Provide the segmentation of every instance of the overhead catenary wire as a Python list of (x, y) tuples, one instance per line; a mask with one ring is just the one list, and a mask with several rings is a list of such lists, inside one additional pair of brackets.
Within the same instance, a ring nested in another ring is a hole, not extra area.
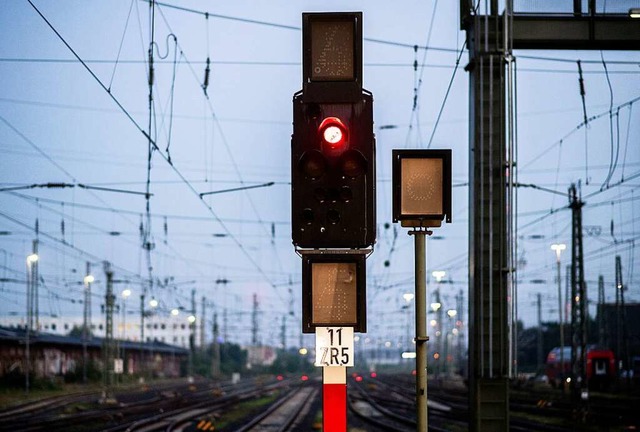
[[(428, 48), (424, 50), (422, 60), (420, 64), (420, 71), (418, 75), (418, 63), (417, 61), (418, 45), (413, 46), (415, 56), (414, 61), (414, 90), (411, 116), (405, 146), (409, 145), (408, 144), (409, 137), (413, 128), (414, 120), (416, 123), (416, 130), (417, 146), (421, 145), (422, 138), (419, 119), (420, 113), (420, 105), (419, 103), (420, 93), (422, 86), (426, 60), (429, 51)], [(431, 18), (428, 29), (425, 47), (429, 47), (433, 30), (438, 4), (437, 0), (434, 3), (431, 15)]]
[[(193, 265), (194, 264), (193, 260), (189, 260), (185, 257), (169, 244), (165, 244), (168, 249), (181, 261), (193, 272), (197, 273), (203, 277), (203, 274), (198, 267)], [(116, 233), (121, 234), (121, 232), (117, 232), (105, 230), (88, 222), (79, 220), (72, 215), (71, 219), (73, 223), (86, 226), (103, 234), (113, 237)], [(60, 211), (45, 206), (41, 203), (46, 201), (40, 198), (32, 200), (27, 196), (15, 193), (13, 195), (26, 201), (35, 201), (35, 205), (37, 205), (39, 209), (44, 209), (57, 215), (61, 215)], [(123, 238), (119, 239), (125, 243), (129, 243), (133, 246), (139, 244), (131, 242)], [(167, 253), (155, 252), (165, 257), (171, 256)], [(122, 237), (119, 234), (118, 237)]]
[[(558, 212), (570, 209), (568, 205), (566, 206), (552, 209), (538, 218), (523, 225), (518, 228), (521, 230), (527, 228), (545, 220), (548, 217)], [(603, 189), (600, 189), (581, 198), (584, 201), (594, 196), (596, 196), (610, 189), (621, 185), (624, 181), (623, 181), (610, 185)], [(637, 172), (625, 180), (628, 181), (640, 177), (640, 172)], [(603, 205), (598, 203), (594, 203), (589, 205), (589, 207), (593, 207)], [(610, 201), (606, 201), (605, 204), (610, 204)]]
[(625, 143), (625, 147), (622, 165), (621, 176), (621, 180), (624, 180), (624, 173), (626, 165), (627, 153), (627, 152), (629, 145), (629, 138), (631, 134), (631, 123), (633, 104), (628, 107), (629, 110), (627, 124), (627, 130)]
[(604, 55), (602, 49), (600, 53), (602, 65), (605, 72), (606, 81), (608, 86), (610, 99), (609, 105), (609, 109), (610, 143), (610, 165), (609, 172), (607, 176), (601, 185), (601, 189), (608, 185), (614, 172), (616, 168), (617, 160), (617, 155), (618, 151), (614, 149), (614, 140), (613, 111), (613, 104), (614, 98), (613, 89), (608, 72), (607, 64), (604, 59)]
[(121, 193), (139, 195), (147, 195), (143, 192), (103, 187), (87, 185), (79, 183), (70, 184), (68, 183), (58, 183), (50, 182), (48, 183), (36, 184), (15, 186), (0, 188), (0, 192), (14, 191), (17, 190), (39, 188), (71, 188), (78, 187), (83, 189), (92, 190), (97, 190), (109, 192)]
[[(38, 200), (45, 202), (65, 205), (71, 207), (81, 208), (112, 213), (120, 213), (138, 216), (142, 216), (142, 212), (138, 211), (119, 208), (104, 207), (68, 201), (56, 200), (46, 198), (30, 196), (13, 192), (11, 193), (17, 196), (33, 200)], [(180, 220), (201, 221), (211, 221), (210, 217), (206, 217), (187, 215), (151, 213), (151, 216), (155, 218), (164, 218)], [(252, 224), (251, 223), (259, 224), (260, 222), (253, 219), (224, 218), (223, 220), (227, 223)], [(290, 224), (290, 221), (270, 221), (268, 222), (278, 225), (286, 225)]]
[[(55, 242), (73, 250), (81, 254), (82, 256), (87, 257), (94, 261), (102, 262), (106, 260), (98, 256), (77, 247), (40, 230), (39, 235), (47, 238)], [(36, 232), (37, 229), (3, 212), (0, 212), (0, 216), (18, 225), (31, 231)], [(113, 268), (130, 275), (136, 276), (140, 280), (144, 280), (141, 276), (127, 269), (113, 264)]]
[[(121, 108), (122, 110), (122, 107)], [(126, 111), (126, 110), (125, 109), (125, 111)], [(128, 113), (127, 112), (127, 114), (128, 114)], [(149, 135), (150, 135), (150, 134), (149, 133)]]
[[(300, 31), (303, 29), (299, 26), (296, 26), (276, 23), (260, 20), (251, 19), (220, 14), (188, 8), (164, 2), (160, 2), (156, 1), (155, 3), (160, 6), (203, 16), (207, 18), (214, 18), (239, 22), (264, 26), (288, 30)], [(416, 45), (412, 44), (368, 37), (363, 37), (364, 41), (385, 45), (407, 48), (413, 49)], [(427, 50), (456, 53), (458, 49), (428, 46), (423, 46), (417, 45), (418, 49)], [(148, 2), (152, 0), (139, 0), (144, 2)]]
[(442, 115), (444, 109), (450, 93), (456, 74), (458, 70), (459, 63), (465, 48), (466, 44), (466, 39), (461, 48), (455, 63), (455, 66), (452, 75), (450, 79), (442, 102), (435, 122), (433, 128), (430, 138), (427, 145), (427, 148), (430, 148)]
[[(78, 183), (76, 177), (58, 163), (38, 146), (34, 141), (29, 138), (6, 119), (0, 115), (0, 120), (4, 123), (15, 133), (47, 160), (54, 166), (67, 176), (76, 184)], [(109, 207), (108, 203), (97, 194), (92, 191), (91, 188), (84, 184), (84, 189), (87, 189), (90, 194), (105, 206)], [(127, 222), (132, 223), (126, 216), (122, 214), (118, 216)]]
[[(293, 61), (229, 60), (210, 60), (210, 65), (247, 66), (281, 66), (300, 67), (300, 61)], [(71, 64), (77, 63), (77, 59), (51, 58), (42, 58), (44, 57), (33, 58), (0, 57), (0, 63), (38, 63)], [(88, 64), (112, 64), (117, 62), (119, 65), (128, 64), (134, 65), (141, 64), (147, 64), (147, 60), (125, 59), (82, 59)], [(413, 68), (416, 63), (394, 62), (364, 62), (362, 66), (369, 67)], [(529, 68), (524, 68), (520, 67), (518, 72), (546, 73), (559, 74), (557, 73), (570, 74), (575, 74), (573, 69)], [(640, 69), (634, 68), (623, 70), (608, 70), (608, 74), (631, 74), (636, 75), (640, 74)], [(455, 69), (455, 66), (450, 64), (430, 63), (423, 63), (425, 68)], [(583, 70), (583, 74), (593, 74), (602, 75), (606, 73), (602, 70)], [(172, 60), (154, 60), (154, 64), (171, 64)], [(192, 60), (191, 64), (207, 64), (206, 60)], [(635, 66), (640, 65), (640, 61), (637, 63), (630, 63)], [(456, 48), (455, 53), (459, 52)]]
[[(118, 80), (122, 79), (123, 75), (124, 76), (123, 72), (126, 70), (122, 69), (122, 65), (120, 65), (118, 71), (117, 79), (116, 80), (116, 84), (114, 87), (116, 93), (115, 93), (124, 103), (124, 96), (118, 95), (118, 89), (124, 88), (120, 84), (119, 86)], [(215, 106), (216, 104), (216, 108), (218, 115), (224, 115), (224, 114), (221, 109), (221, 108), (225, 108), (221, 105), (220, 106), (220, 107), (217, 106), (220, 102), (220, 105), (221, 103), (221, 99), (218, 99), (218, 95), (219, 96), (217, 92), (214, 93), (214, 89), (212, 87), (210, 90), (214, 104)], [(196, 184), (198, 183), (194, 182), (192, 176), (191, 178), (191, 173), (187, 172), (186, 171), (187, 177), (195, 186), (199, 191), (205, 190), (209, 190), (209, 187), (205, 187), (201, 184)], [(601, 181), (604, 176), (605, 172), (600, 171), (599, 173), (595, 174), (591, 171), (592, 167), (590, 162), (589, 168), (591, 174), (593, 175), (597, 175), (597, 179)], [(197, 66), (199, 81), (200, 79), (200, 83), (202, 83), (202, 71), (204, 68), (204, 66)], [(65, 165), (64, 161), (56, 157), (57, 156), (56, 152), (51, 154), (55, 157), (55, 160), (63, 165)], [(117, 44), (117, 38), (120, 34), (116, 35), (112, 41), (113, 47), (114, 49), (117, 48), (116, 42)], [(179, 68), (181, 75), (177, 78), (182, 79), (183, 77), (183, 72), (185, 72), (184, 65), (179, 65), (183, 67)], [(551, 160), (551, 157), (556, 155), (555, 154), (553, 155), (549, 155), (549, 159), (547, 159), (551, 162), (546, 166), (551, 166), (555, 165), (554, 160)], [(50, 111), (48, 112), (45, 110), (36, 110), (35, 113), (39, 112), (44, 114), (48, 114), (52, 113), (53, 114), (57, 114)], [(262, 177), (251, 177), (251, 176), (247, 174), (247, 172), (243, 170), (243, 174), (245, 178), (253, 178), (257, 179)], [(182, 87), (182, 81), (178, 81), (178, 90), (180, 91), (184, 90)], [(454, 101), (453, 100), (453, 95), (455, 95), (455, 91), (454, 91), (449, 102), (450, 106), (447, 107), (448, 110)], [(567, 173), (563, 170), (562, 174), (564, 180), (564, 178), (574, 174), (574, 173), (569, 174)], [(185, 172), (185, 166), (180, 163), (178, 165), (182, 172)], [(249, 212), (247, 216), (243, 216), (247, 219), (253, 219), (253, 218), (250, 212)], [(593, 109), (590, 106), (590, 113), (594, 113), (598, 111), (599, 110)], [(235, 228), (234, 229), (232, 225), (231, 227), (237, 235), (239, 231), (238, 231), (237, 227)], [(187, 16), (180, 15), (180, 18), (187, 19), (188, 21), (189, 17)], [(85, 149), (79, 150), (84, 153), (88, 151), (89, 147)], [(129, 106), (129, 105), (125, 103), (125, 104), (129, 109), (134, 108), (133, 105)], [(107, 67), (103, 69), (107, 71), (107, 72), (111, 72), (109, 67)], [(181, 44), (185, 44), (186, 39), (181, 39)], [(295, 36), (295, 33), (291, 34), (285, 34), (285, 36)], [(573, 73), (575, 73), (575, 65), (574, 63), (571, 67), (573, 68)], [(137, 115), (134, 114), (134, 118), (138, 119), (142, 118)], [(634, 136), (633, 136), (629, 138), (631, 142), (634, 142)], [(535, 181), (535, 180), (527, 178), (526, 181), (536, 182)], [(214, 178), (219, 178), (219, 177), (214, 171), (214, 175), (213, 173)], [(80, 49), (80, 46), (75, 47), (75, 43), (74, 45), (71, 39), (70, 40), (76, 49)], [(217, 211), (220, 211), (217, 206), (212, 207)], [(92, 55), (96, 55), (96, 52), (92, 50), (93, 54), (89, 53), (87, 54)], [(9, 105), (5, 105), (5, 109), (10, 109)], [(121, 179), (125, 180), (128, 179), (126, 175)], [(167, 67), (166, 69), (167, 75), (169, 72), (169, 67)], [(65, 34), (64, 28), (61, 28), (62, 33)], [(268, 29), (265, 33), (269, 32), (274, 33), (276, 33), (269, 30)], [(154, 187), (157, 187), (158, 184), (159, 183), (155, 182), (152, 184), (157, 185)], [(198, 57), (203, 57), (201, 51)], [(535, 153), (535, 148), (533, 148), (531, 153)], [(100, 69), (95, 69), (97, 73), (100, 72)], [(100, 102), (100, 98), (98, 94), (98, 97), (97, 102)], [(99, 214), (95, 216), (101, 217), (104, 215)], [(267, 220), (270, 217), (265, 214), (263, 214), (263, 216), (267, 216)], [(283, 234), (285, 231), (284, 227), (281, 231)], [(233, 148), (233, 140), (229, 141), (232, 145)], [(446, 117), (445, 115), (443, 120), (447, 120), (447, 115)], [(248, 244), (244, 238), (243, 241), (244, 241), (247, 246)], [(135, 144), (135, 135), (134, 138), (134, 142), (129, 144)], [(265, 266), (265, 270), (266, 268), (268, 271), (269, 266)], [(161, 68), (158, 68), (158, 72), (161, 72)], [(179, 93), (177, 93), (176, 95), (177, 99), (179, 96)], [(95, 149), (99, 152), (103, 149)], [(243, 165), (241, 165), (241, 169), (245, 169)], [(100, 73), (98, 73), (98, 76), (103, 77)], [(230, 171), (227, 167), (227, 173), (231, 172)], [(131, 208), (136, 209), (135, 205), (131, 207)], [(255, 32), (255, 29), (251, 29), (247, 28), (247, 30), (254, 30)], [(109, 77), (108, 76), (108, 75), (104, 75), (104, 77), (105, 78)], [(592, 158), (594, 160), (590, 160), (591, 163), (596, 160)], [(566, 165), (566, 163), (570, 160), (566, 160), (564, 165)], [(616, 176), (618, 175), (619, 171), (616, 171)], [(222, 216), (226, 215), (221, 212), (221, 216)], [(120, 14), (118, 15), (122, 15), (123, 20), (124, 19), (124, 15)], [(160, 62), (156, 61), (156, 66)], [(561, 65), (558, 67), (563, 67), (566, 65)], [(164, 149), (164, 144), (160, 146)], [(633, 170), (635, 169), (631, 168), (631, 172), (635, 171)], [(226, 186), (220, 186), (220, 188), (224, 188)], [(591, 102), (595, 102), (595, 101), (591, 99), (590, 98)], [(237, 26), (241, 29), (243, 26)], [(555, 67), (555, 65), (550, 65), (551, 67)], [(178, 144), (178, 141), (175, 141), (175, 144)], [(215, 186), (210, 189), (215, 189), (216, 187)], [(159, 207), (155, 210), (161, 210)], [(117, 155), (121, 157), (122, 157), (122, 154)], [(72, 168), (72, 165), (68, 165), (68, 166)], [(561, 187), (556, 189), (562, 189), (562, 185)], [(228, 247), (229, 243), (225, 243)], [(169, 19), (170, 18), (172, 16), (168, 15)], [(53, 20), (54, 24), (55, 23), (57, 21)], [(187, 85), (186, 85), (187, 88), (191, 86)], [(177, 103), (180, 100), (176, 99)], [(64, 111), (61, 114), (65, 115)], [(233, 137), (229, 136), (230, 140)], [(605, 157), (605, 162), (608, 162)], [(269, 178), (268, 177), (263, 179), (265, 180)], [(173, 234), (177, 231), (172, 231)], [(82, 53), (81, 49), (78, 51)], [(573, 104), (577, 106), (580, 104)], [(160, 109), (159, 108), (158, 113), (160, 113)], [(182, 162), (181, 160), (177, 159), (178, 161)], [(283, 192), (280, 190), (278, 190), (278, 192)], [(261, 207), (261, 211), (263, 211), (264, 213), (264, 211)], [(156, 222), (156, 227), (160, 227), (158, 226)], [(16, 241), (13, 239), (11, 239), (11, 241)], [(129, 207), (127, 206), (120, 206), (123, 207)], [(397, 256), (394, 258), (399, 259)], [(123, 12), (126, 11), (123, 8)], [(118, 27), (122, 27), (119, 24)], [(215, 52), (218, 52), (217, 48)], [(236, 69), (240, 70), (240, 67)], [(180, 105), (176, 105), (177, 108)], [(442, 129), (442, 126), (440, 126), (440, 129)], [(633, 154), (633, 151), (629, 153)], [(567, 154), (569, 153), (565, 153), (565, 157)], [(538, 164), (539, 167), (542, 164)], [(549, 185), (547, 186), (551, 187), (553, 186)], [(156, 194), (158, 190), (156, 188), (156, 190)], [(176, 210), (180, 210), (178, 207)], [(195, 215), (198, 212), (194, 212)], [(241, 258), (241, 262), (244, 261)], [(177, 21), (175, 24), (178, 25)], [(62, 68), (66, 71), (67, 69)], [(157, 164), (161, 166), (165, 164), (162, 164), (162, 165)], [(124, 6), (129, 6), (125, 4)], [(251, 71), (252, 73), (255, 69)], [(271, 111), (272, 113), (276, 111)], [(22, 108), (20, 107), (15, 107), (18, 108)], [(561, 167), (564, 169), (564, 166)], [(36, 2), (34, 1), (34, 3), (38, 3)], [(196, 20), (192, 20), (190, 21), (194, 21)], [(69, 70), (72, 68), (68, 68)], [(584, 76), (588, 78), (586, 75)], [(633, 93), (632, 91), (629, 93)], [(103, 101), (104, 103), (104, 99), (103, 97)], [(104, 119), (103, 117), (103, 121), (104, 123)], [(160, 119), (158, 119), (159, 121), (160, 123)], [(601, 126), (603, 125), (599, 125), (597, 126)], [(567, 148), (566, 146), (565, 144), (565, 148)], [(47, 147), (45, 147), (46, 151)], [(104, 161), (108, 163), (106, 160)], [(228, 176), (226, 177), (230, 177), (232, 176)], [(277, 281), (275, 277), (274, 280), (276, 280)], [(201, 60), (202, 58), (198, 59)], [(216, 76), (218, 75), (213, 74)], [(267, 113), (264, 114), (268, 115)], [(534, 194), (531, 195), (535, 195), (535, 192)], [(246, 26), (244, 26), (244, 27), (248, 27)], [(186, 47), (189, 48), (189, 46)], [(83, 76), (79, 77), (82, 78), (82, 77)], [(460, 79), (460, 77), (457, 78)], [(114, 91), (113, 88), (112, 91)], [(578, 99), (574, 100), (577, 101), (577, 100)], [(223, 118), (220, 119), (223, 120)], [(290, 123), (290, 122), (291, 121), (287, 122)], [(634, 133), (630, 134), (633, 135), (633, 134)], [(154, 177), (156, 177), (155, 174)], [(198, 210), (198, 208), (195, 209)], [(67, 222), (69, 222), (68, 219)], [(158, 243), (160, 243), (159, 240)], [(528, 257), (531, 258), (531, 256)], [(165, 12), (166, 14), (166, 9)], [(188, 77), (187, 80), (188, 82)], [(166, 83), (161, 83), (164, 84)], [(44, 99), (46, 98), (41, 98)], [(424, 107), (423, 110), (424, 112)], [(571, 144), (573, 143), (568, 143)], [(632, 149), (634, 148), (633, 146)], [(154, 169), (156, 168), (155, 166)], [(255, 227), (250, 227), (253, 228)]]
[(114, 79), (119, 62), (123, 46), (129, 23), (129, 18), (130, 20), (132, 9), (133, 11), (133, 6), (136, 0), (131, 0), (131, 1), (124, 28), (121, 40), (119, 46), (118, 51), (112, 72), (108, 87), (109, 91), (111, 90)]
[[(210, 97), (207, 92), (203, 92), (206, 102), (213, 120), (218, 126), (218, 130), (234, 169), (241, 183), (244, 187), (244, 180), (241, 172), (236, 162), (225, 135), (222, 129), (215, 111)], [(251, 196), (247, 195), (249, 203), (254, 213), (265, 230), (268, 235), (268, 227), (264, 223)], [(189, 67), (196, 82), (199, 83), (197, 75), (194, 68), (181, 47), (180, 48), (180, 55), (186, 62)], [(277, 250), (274, 248), (273, 253), (280, 268), (282, 269), (282, 263)], [(161, 8), (158, 9), (167, 27), (172, 31), (169, 23)], [(199, 195), (200, 199), (202, 199), (204, 195)], [(276, 288), (271, 281), (269, 281), (274, 288)]]
[(253, 257), (231, 232), (213, 209), (203, 199), (199, 197), (199, 193), (189, 181), (177, 168), (175, 164), (169, 163), (168, 158), (160, 150), (155, 142), (151, 137), (138, 123), (121, 103), (108, 89), (63, 37), (32, 2), (31, 0), (27, 0), (32, 7), (76, 58), (81, 64), (121, 110), (130, 121), (149, 142), (152, 146), (172, 168), (178, 177), (182, 179), (187, 188), (199, 199), (225, 231), (243, 254), (250, 261), (269, 284), (273, 286), (271, 279)]
[[(592, 116), (587, 120), (586, 124), (584, 120), (568, 132), (558, 140), (556, 141), (526, 163), (522, 165), (519, 170), (527, 169), (526, 168), (545, 155), (552, 149), (581, 129), (588, 124), (609, 114), (609, 110)], [(615, 108), (621, 108), (632, 105), (640, 100), (640, 96), (639, 96), (620, 104)]]

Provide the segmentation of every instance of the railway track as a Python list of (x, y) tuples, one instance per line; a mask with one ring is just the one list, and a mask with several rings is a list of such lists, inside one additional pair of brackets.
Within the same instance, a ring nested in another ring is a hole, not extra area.
[[(415, 394), (411, 391), (413, 387), (408, 388), (404, 385), (397, 384), (383, 379), (368, 383), (370, 388), (364, 389), (362, 385), (354, 385), (354, 389), (358, 391), (359, 403), (356, 399), (352, 405), (350, 402), (350, 408), (353, 412), (364, 420), (371, 420), (371, 423), (384, 430), (403, 431), (416, 428), (415, 411)], [(448, 405), (428, 398), (429, 412), (429, 430), (437, 432), (451, 430), (452, 427), (463, 430), (467, 428), (467, 421), (466, 406), (465, 411), (457, 410)]]
[[(91, 407), (103, 411), (107, 411), (114, 406), (100, 404), (100, 399), (104, 396), (102, 391), (95, 390), (91, 391), (83, 391), (50, 397), (25, 403), (0, 411), (0, 431), (14, 431), (12, 424), (18, 424), (22, 427), (36, 427), (35, 423), (41, 421), (46, 422), (57, 417), (62, 417), (73, 414), (73, 409), (80, 409), (85, 410)], [(160, 399), (186, 391), (190, 388), (208, 385), (205, 381), (190, 384), (172, 380), (172, 381), (156, 383), (139, 387), (133, 387), (126, 390), (118, 390), (116, 398), (119, 402), (117, 407), (132, 407), (136, 405), (141, 405), (155, 403)]]
[(3, 430), (3, 424), (7, 421), (12, 421), (30, 417), (36, 413), (40, 414), (50, 412), (73, 403), (86, 401), (88, 399), (97, 398), (100, 392), (81, 392), (68, 395), (55, 396), (26, 403), (0, 411), (0, 430)]
[(310, 411), (314, 401), (318, 399), (320, 391), (317, 387), (300, 387), (292, 390), (267, 409), (264, 413), (255, 417), (250, 423), (236, 430), (236, 432), (281, 432), (294, 431), (308, 428), (303, 428), (303, 423)]
[(222, 412), (227, 411), (246, 401), (254, 399), (279, 389), (286, 388), (289, 383), (287, 380), (258, 386), (251, 383), (229, 388), (217, 395), (210, 394), (201, 394), (188, 398), (186, 403), (162, 409), (155, 413), (148, 413), (141, 419), (122, 424), (104, 431), (105, 432), (154, 432), (159, 431), (176, 432), (186, 430), (190, 430), (204, 419), (215, 419)]
[[(247, 380), (235, 385), (202, 381), (194, 384), (170, 383), (120, 394), (118, 404), (99, 404), (100, 392), (85, 392), (53, 397), (0, 411), (0, 432), (18, 431), (28, 432), (59, 430), (70, 432), (100, 431), (115, 432), (195, 431), (202, 430), (265, 431), (309, 430), (320, 403), (318, 383), (308, 382), (304, 384), (297, 380), (271, 381)], [(640, 412), (632, 400), (617, 398), (610, 395), (593, 395), (586, 424), (578, 422), (569, 399), (553, 393), (547, 400), (542, 393), (515, 392), (511, 395), (510, 416), (510, 429), (516, 431), (621, 430), (631, 430), (640, 428)], [(355, 416), (354, 421), (367, 424), (365, 430), (407, 431), (416, 428), (414, 383), (410, 377), (396, 375), (367, 378), (361, 382), (349, 379), (348, 408)], [(465, 430), (469, 422), (468, 395), (465, 390), (431, 386), (428, 393), (429, 415), (429, 429), (436, 432), (454, 429)], [(234, 410), (234, 416), (227, 415)]]
[[(41, 412), (39, 404), (33, 403), (2, 412), (4, 417), (0, 423), (0, 431), (12, 431), (31, 432), (57, 430), (64, 430), (68, 432), (100, 431), (113, 432), (152, 430), (169, 430), (176, 421), (182, 420), (181, 415), (191, 419), (201, 413), (196, 410), (210, 411), (212, 409), (219, 409), (239, 403), (245, 397), (249, 398), (257, 394), (271, 391), (276, 388), (287, 384), (283, 382), (275, 382), (263, 385), (252, 380), (235, 385), (227, 383), (222, 385), (205, 382), (160, 388), (127, 395), (128, 403), (108, 404), (98, 404), (99, 394), (94, 392), (87, 395), (73, 395), (47, 400), (45, 406), (49, 408)], [(82, 403), (82, 410), (73, 409), (74, 403)]]
[[(540, 391), (523, 391), (513, 390), (510, 394), (510, 430), (566, 431), (571, 430), (640, 430), (640, 410), (634, 407), (640, 406), (640, 399), (631, 397), (620, 398), (609, 394), (593, 393), (590, 398), (588, 414), (584, 423), (579, 420), (569, 396), (554, 390)], [(433, 384), (429, 389), (429, 402), (439, 402), (451, 407), (457, 418), (468, 419), (468, 392), (462, 388), (441, 387)], [(384, 386), (387, 393), (394, 392), (407, 395), (412, 395), (414, 383), (410, 376), (380, 376), (375, 381), (377, 386)], [(444, 415), (431, 407), (429, 411), (430, 419), (433, 414)]]

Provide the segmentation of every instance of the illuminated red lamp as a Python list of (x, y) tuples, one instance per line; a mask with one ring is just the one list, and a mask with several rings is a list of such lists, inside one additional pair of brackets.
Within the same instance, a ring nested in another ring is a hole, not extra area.
[(277, 380), (280, 381), (284, 380), (284, 379), (283, 375), (277, 375)]
[(302, 375), (301, 380), (304, 381), (310, 380), (308, 379), (310, 378), (306, 375)]
[(356, 376), (355, 381), (357, 382), (361, 382), (363, 380), (362, 376), (358, 376), (360, 375)]
[(342, 147), (346, 144), (348, 136), (347, 128), (339, 118), (335, 117), (326, 117), (321, 123), (318, 130), (322, 141), (332, 149), (338, 149)]
[(370, 378), (375, 378), (377, 377), (377, 373), (375, 372), (371, 372), (370, 376), (372, 377)]

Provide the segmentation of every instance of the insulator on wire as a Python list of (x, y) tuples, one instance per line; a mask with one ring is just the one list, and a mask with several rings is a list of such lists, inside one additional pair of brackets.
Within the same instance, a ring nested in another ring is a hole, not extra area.
[(209, 84), (210, 68), (210, 58), (208, 57), (207, 56), (206, 65), (204, 78), (203, 89), (206, 95), (207, 92), (207, 89)]
[(154, 80), (154, 74), (153, 59), (153, 55), (152, 50), (153, 50), (152, 46), (149, 50), (149, 78), (148, 82), (149, 86), (153, 86)]
[(579, 79), (580, 93), (582, 101), (583, 108), (583, 112), (584, 122), (586, 126), (588, 123), (588, 118), (586, 108), (585, 93), (586, 95), (584, 84), (583, 73), (580, 60), (577, 60), (577, 63), (579, 75)]
[(580, 92), (581, 96), (584, 96), (586, 94), (584, 84), (583, 73), (580, 60), (577, 61), (579, 73), (579, 78)]

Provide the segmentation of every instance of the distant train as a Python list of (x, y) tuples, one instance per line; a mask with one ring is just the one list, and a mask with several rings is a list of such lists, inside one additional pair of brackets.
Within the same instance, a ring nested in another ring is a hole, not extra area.
[[(614, 353), (610, 350), (592, 345), (587, 348), (587, 359), (586, 374), (588, 386), (593, 389), (606, 389), (616, 378), (616, 369)], [(546, 375), (551, 385), (555, 387), (560, 386), (561, 381), (571, 375), (571, 357), (572, 347), (556, 347), (549, 352), (546, 363)], [(561, 364), (561, 348), (564, 362), (563, 367)]]

